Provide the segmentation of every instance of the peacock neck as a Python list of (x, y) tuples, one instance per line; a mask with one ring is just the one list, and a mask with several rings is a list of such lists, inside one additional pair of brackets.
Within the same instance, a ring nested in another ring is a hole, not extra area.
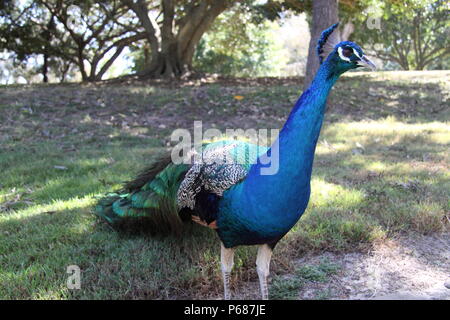
[[(291, 112), (277, 139), (268, 151), (259, 158), (257, 163), (252, 166), (243, 186), (245, 190), (244, 194), (252, 194), (246, 201), (254, 208), (263, 204), (264, 210), (269, 214), (276, 212), (282, 212), (293, 215), (303, 212), (309, 200), (310, 182), (315, 150), (321, 128), (325, 110), (326, 101), (330, 91), (339, 75), (331, 72), (330, 61), (322, 64), (309, 88), (300, 97)], [(266, 163), (270, 157), (271, 163)], [(278, 160), (278, 165), (273, 162)], [(272, 170), (277, 168), (276, 172)]]

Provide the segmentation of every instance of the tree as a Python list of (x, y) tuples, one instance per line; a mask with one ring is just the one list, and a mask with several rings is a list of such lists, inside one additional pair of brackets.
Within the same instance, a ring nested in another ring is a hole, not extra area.
[(316, 50), (318, 40), (320, 37), (322, 31), (338, 21), (338, 5), (337, 0), (314, 0), (312, 8), (312, 26), (310, 27), (311, 33), (305, 79), (304, 84), (304, 89), (308, 88), (316, 73), (319, 67), (319, 61)]
[(208, 32), (206, 32), (199, 43), (195, 52), (193, 63), (194, 70), (211, 73), (219, 73), (223, 75), (242, 76), (260, 76), (277, 73), (287, 60), (283, 53), (283, 49), (280, 44), (276, 39), (277, 35), (275, 30), (278, 26), (278, 23), (269, 21), (260, 17), (255, 13), (254, 8), (240, 2), (219, 16)]
[(341, 31), (332, 34), (340, 39), (348, 39), (355, 29), (351, 19), (360, 12), (365, 6), (364, 0), (339, 0), (339, 8), (337, 0), (270, 0), (265, 4), (260, 6), (260, 10), (270, 19), (277, 19), (282, 12), (289, 10), (298, 13), (305, 12), (309, 15), (310, 32), (311, 34), (309, 46), (304, 86), (305, 90), (309, 85), (319, 67), (319, 62), (316, 50), (317, 42), (323, 30), (335, 23), (339, 21), (338, 14), (342, 12)]
[(96, 81), (101, 79), (127, 46), (145, 37), (145, 33), (137, 31), (139, 23), (120, 0), (105, 0), (101, 1), (87, 0), (40, 0), (18, 1), (9, 0), (9, 4), (2, 9), (2, 17), (6, 23), (0, 25), (0, 47), (14, 53), (17, 60), (24, 61), (35, 55), (40, 55), (42, 59), (41, 70), (44, 82), (48, 81), (49, 68), (53, 67), (53, 71), (58, 71), (60, 79), (65, 79), (67, 73), (76, 65), (83, 81)]
[(181, 76), (192, 69), (192, 61), (196, 47), (204, 33), (210, 28), (216, 18), (220, 14), (236, 2), (236, 0), (230, 0), (218, 1), (212, 0), (192, 1), (182, 0), (178, 1), (170, 0), (153, 1), (137, 0), (122, 0), (122, 3), (126, 4), (139, 20), (140, 26), (144, 33), (149, 45), (149, 61), (141, 75), (152, 77), (168, 77)]
[(15, 54), (8, 56), (17, 67), (21, 63), (25, 65), (27, 60), (35, 55), (43, 55), (43, 64), (41, 68), (33, 68), (42, 73), (44, 82), (48, 82), (48, 67), (49, 59), (59, 54), (55, 51), (50, 44), (55, 36), (58, 38), (58, 33), (54, 26), (53, 16), (47, 15), (45, 11), (34, 2), (28, 3), (23, 6), (17, 1), (8, 1), (0, 11), (4, 23), (0, 27), (0, 48), (4, 49)]
[(139, 40), (145, 38), (145, 33), (137, 31), (137, 21), (128, 12), (128, 8), (119, 0), (102, 1), (84, 0), (73, 0), (69, 1), (57, 0), (35, 0), (40, 4), (45, 7), (55, 20), (57, 29), (63, 32), (67, 41), (65, 58), (78, 66), (83, 81), (95, 81), (100, 80), (126, 47)]
[(365, 43), (366, 51), (384, 61), (397, 63), (403, 70), (422, 70), (432, 66), (442, 65), (441, 60), (450, 55), (450, 8), (447, 1), (441, 0), (408, 0), (403, 2), (391, 1), (371, 1), (372, 6), (377, 7), (380, 12), (367, 12), (363, 19), (368, 19), (375, 14), (380, 20), (380, 29), (361, 28), (355, 32), (355, 39)]

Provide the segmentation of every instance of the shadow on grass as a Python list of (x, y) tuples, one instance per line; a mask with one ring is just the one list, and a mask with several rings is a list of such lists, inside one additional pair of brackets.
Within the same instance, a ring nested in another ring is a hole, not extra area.
[[(217, 239), (212, 231), (189, 225), (183, 238), (134, 236), (113, 232), (102, 223), (98, 224), (96, 219), (86, 207), (76, 209), (55, 211), (51, 214), (43, 213), (13, 218), (0, 222), (2, 232), (1, 237), (0, 279), (2, 283), (0, 294), (4, 299), (31, 298), (57, 299), (61, 298), (92, 299), (150, 299), (178, 297), (189, 298), (201, 291), (206, 294), (216, 290), (218, 278), (218, 258), (219, 248)], [(78, 265), (81, 270), (81, 290), (68, 290), (66, 284), (68, 276), (66, 270), (68, 265)]]
[[(221, 295), (218, 239), (209, 229), (195, 228), (183, 238), (152, 238), (114, 233), (91, 214), (89, 207), (93, 202), (86, 199), (114, 190), (121, 182), (132, 178), (166, 144), (161, 142), (173, 128), (191, 124), (192, 119), (208, 119), (224, 127), (230, 122), (245, 127), (282, 123), (299, 91), (294, 83), (268, 90), (264, 87), (212, 87), (176, 90), (125, 87), (96, 90), (92, 87), (74, 86), (54, 88), (53, 96), (43, 94), (40, 88), (24, 88), (8, 94), (11, 101), (18, 101), (16, 108), (7, 110), (8, 130), (23, 129), (24, 140), (8, 131), (12, 136), (8, 143), (9, 154), (0, 156), (2, 173), (1, 189), (7, 193), (16, 188), (16, 193), (25, 193), (26, 188), (32, 189), (25, 197), (33, 201), (32, 205), (21, 204), (0, 215), (0, 249), (0, 296), (7, 298), (51, 298), (130, 299), (211, 297)], [(290, 269), (290, 259), (307, 251), (333, 250), (344, 251), (363, 247), (391, 232), (414, 230), (424, 233), (436, 231), (442, 226), (441, 219), (445, 210), (448, 181), (440, 168), (447, 146), (425, 135), (397, 137), (394, 133), (381, 136), (378, 143), (366, 138), (362, 154), (352, 154), (352, 147), (317, 155), (313, 178), (313, 196), (306, 214), (276, 249), (272, 266), (274, 273)], [(345, 123), (366, 119), (381, 119), (393, 114), (402, 122), (414, 123), (443, 122), (447, 111), (427, 112), (439, 107), (439, 97), (446, 92), (439, 86), (419, 87), (372, 80), (345, 80), (338, 85), (327, 116), (330, 122), (337, 121)], [(256, 279), (254, 268), (254, 247), (238, 250), (232, 284), (243, 279)], [(78, 291), (67, 290), (66, 266), (78, 264), (82, 270), (82, 289)], [(329, 130), (330, 143), (340, 142), (339, 132)], [(232, 96), (241, 92), (247, 98), (237, 103)], [(343, 139), (352, 139), (356, 132), (347, 132)], [(430, 153), (430, 165), (424, 159), (424, 153)], [(25, 109), (31, 100), (32, 111)], [(66, 152), (65, 145), (76, 147)], [(63, 166), (68, 169), (58, 170), (53, 166)], [(48, 137), (43, 129), (52, 131)], [(147, 131), (141, 126), (151, 126)], [(427, 103), (432, 109), (422, 106)]]
[(349, 121), (358, 121), (368, 119), (377, 120), (392, 116), (408, 123), (423, 123), (435, 121), (441, 121), (444, 119), (450, 119), (450, 111), (448, 107), (448, 88), (442, 84), (437, 83), (429, 84), (423, 84), (407, 82), (385, 81), (375, 79), (368, 77), (359, 80), (350, 78), (342, 79), (336, 84), (336, 88), (331, 96), (327, 117), (332, 121), (338, 121), (344, 117), (349, 119)]
[[(408, 146), (398, 150), (392, 145), (384, 144), (383, 141), (366, 145), (364, 154), (353, 154), (352, 150), (340, 151), (318, 155), (316, 159), (316, 165), (313, 175), (312, 205), (314, 206), (314, 192), (321, 192), (320, 183), (314, 191), (314, 180), (323, 181), (331, 185), (329, 195), (332, 199), (330, 203), (320, 203), (320, 208), (314, 208), (314, 211), (334, 212), (338, 215), (343, 213), (351, 223), (360, 224), (362, 229), (384, 230), (389, 233), (408, 231), (414, 231), (424, 234), (448, 230), (447, 210), (450, 184), (448, 177), (448, 167), (440, 156), (435, 155), (435, 161), (426, 161), (422, 160), (423, 151), (434, 151), (445, 152), (445, 144), (437, 143), (430, 139), (420, 138), (419, 145), (426, 146), (424, 150), (416, 154), (419, 148), (415, 147), (413, 153), (407, 150), (411, 145), (410, 137), (406, 136), (399, 140), (398, 146)], [(363, 231), (358, 234), (366, 236), (365, 241), (370, 240), (370, 232)], [(332, 189), (340, 190), (334, 186), (342, 187), (342, 192), (334, 193)], [(351, 205), (344, 205), (347, 200)]]

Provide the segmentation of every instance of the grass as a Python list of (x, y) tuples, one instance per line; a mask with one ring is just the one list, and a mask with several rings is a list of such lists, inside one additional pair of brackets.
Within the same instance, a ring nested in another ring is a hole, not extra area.
[[(298, 299), (299, 292), (307, 283), (324, 282), (328, 281), (329, 277), (337, 273), (340, 269), (340, 267), (327, 259), (323, 259), (316, 265), (305, 265), (297, 268), (293, 274), (288, 276), (276, 276), (272, 282), (270, 294), (270, 299), (283, 300), (289, 300)], [(315, 297), (316, 300), (325, 300), (329, 296), (330, 292), (321, 290)]]
[[(297, 96), (301, 85), (297, 79), (269, 79), (265, 82), (241, 79), (201, 85), (184, 83), (173, 86), (150, 83), (70, 85), (1, 86), (0, 95), (0, 299), (172, 299), (216, 297), (221, 294), (218, 240), (213, 231), (191, 226), (183, 238), (152, 238), (117, 234), (90, 213), (94, 198), (118, 187), (169, 145), (171, 131), (176, 128), (192, 129), (194, 120), (202, 120), (204, 128), (280, 128)], [(312, 182), (312, 196), (308, 209), (300, 221), (277, 247), (272, 265), (275, 275), (293, 269), (291, 261), (307, 252), (327, 250), (337, 252), (368, 249), (375, 242), (394, 237), (400, 233), (437, 233), (449, 229), (450, 195), (449, 147), (450, 139), (448, 99), (450, 72), (414, 74), (396, 73), (352, 74), (340, 80), (333, 91), (317, 150)], [(270, 292), (276, 298), (287, 298), (306, 281), (318, 281), (328, 276), (328, 271), (305, 268), (296, 273), (297, 282), (289, 283), (274, 281)], [(242, 248), (237, 251), (232, 283), (257, 279), (254, 268), (255, 248)], [(68, 265), (78, 265), (81, 269), (81, 290), (69, 290), (66, 286)], [(237, 101), (235, 95), (242, 95), (244, 99)]]

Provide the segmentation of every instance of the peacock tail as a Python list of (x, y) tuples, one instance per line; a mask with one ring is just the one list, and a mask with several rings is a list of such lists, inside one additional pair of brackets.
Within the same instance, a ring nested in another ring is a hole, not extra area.
[(170, 154), (160, 158), (147, 168), (141, 171), (134, 180), (125, 183), (123, 187), (116, 192), (108, 194), (99, 200), (95, 206), (94, 213), (116, 228), (121, 229), (137, 228), (153, 233), (169, 233), (180, 234), (184, 222), (189, 221), (191, 215), (198, 215), (195, 211), (195, 201), (198, 194), (203, 190), (221, 196), (224, 191), (245, 178), (252, 164), (256, 162), (259, 155), (267, 151), (267, 147), (256, 145), (244, 140), (232, 140), (224, 138), (215, 141), (203, 143), (197, 153), (200, 157), (200, 161), (188, 164), (174, 164), (171, 159)]
[(176, 201), (176, 192), (188, 168), (185, 164), (176, 165), (171, 163), (170, 159), (170, 155), (166, 155), (147, 168), (142, 171), (135, 179), (124, 184), (123, 188), (116, 192), (108, 194), (97, 202), (94, 213), (105, 220), (110, 224), (120, 229), (137, 227), (155, 231), (179, 233), (182, 225), (182, 220), (178, 215)]

